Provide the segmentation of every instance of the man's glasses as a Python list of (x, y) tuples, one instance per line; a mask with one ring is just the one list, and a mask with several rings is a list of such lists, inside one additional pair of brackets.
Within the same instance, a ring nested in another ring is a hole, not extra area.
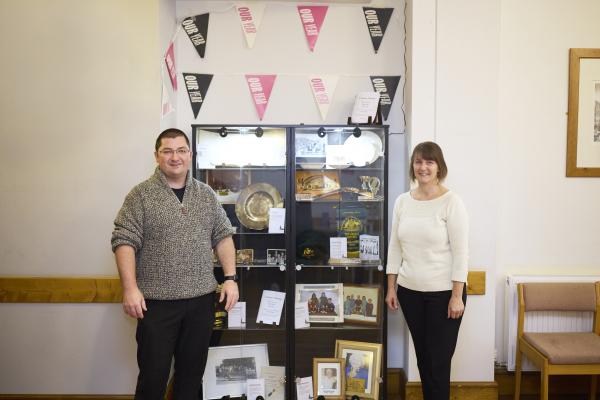
[(172, 157), (175, 153), (179, 156), (184, 156), (186, 155), (191, 151), (187, 148), (179, 148), (175, 150), (171, 149), (167, 149), (159, 150), (158, 152), (162, 155), (166, 157)]

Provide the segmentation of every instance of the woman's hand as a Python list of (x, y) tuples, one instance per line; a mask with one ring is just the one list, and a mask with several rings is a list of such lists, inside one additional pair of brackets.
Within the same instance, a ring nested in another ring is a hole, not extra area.
[(463, 302), (462, 300), (462, 296), (456, 296), (452, 295), (449, 302), (448, 307), (448, 318), (457, 319), (461, 317), (463, 315), (465, 307)]
[(388, 289), (388, 290), (385, 301), (387, 305), (390, 310), (396, 310), (399, 308), (399, 304), (396, 292), (397, 291)]

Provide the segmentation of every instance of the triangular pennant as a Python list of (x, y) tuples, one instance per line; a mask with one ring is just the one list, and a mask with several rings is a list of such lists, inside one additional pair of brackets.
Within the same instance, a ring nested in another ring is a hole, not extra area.
[(309, 83), (317, 105), (319, 109), (322, 119), (326, 120), (329, 107), (331, 104), (332, 100), (339, 78), (337, 75), (328, 75), (324, 76), (309, 76)]
[(164, 119), (168, 114), (174, 110), (171, 104), (170, 99), (168, 92), (168, 90), (163, 79), (162, 86), (161, 107), (161, 119)]
[(241, 26), (245, 36), (248, 48), (253, 48), (256, 36), (261, 22), (265, 7), (265, 4), (261, 2), (250, 4), (244, 2), (240, 3), (236, 3), (236, 10), (240, 19)]
[(366, 22), (368, 28), (375, 52), (377, 54), (392, 14), (395, 8), (383, 8), (363, 7), (363, 10)]
[(306, 6), (300, 5), (297, 6), (299, 14), (303, 27), (309, 46), (310, 51), (314, 51), (314, 48), (319, 35), (320, 30), (326, 15), (329, 6)]
[(398, 86), (401, 78), (401, 76), (372, 76), (370, 77), (374, 90), (380, 93), (380, 99), (381, 111), (385, 120), (387, 120), (395, 95)]
[(213, 77), (213, 74), (205, 74), (183, 73), (184, 80), (190, 101), (194, 116), (196, 119), (203, 103), (209, 86)]
[(170, 41), (170, 44), (165, 55), (165, 61), (167, 69), (169, 75), (173, 90), (176, 91), (177, 89), (177, 82), (175, 62), (174, 43)]
[(204, 58), (207, 40), (207, 36), (209, 19), (209, 13), (205, 13), (197, 16), (185, 18), (182, 22), (182, 27), (192, 42), (197, 52), (201, 58)]
[(262, 120), (267, 107), (273, 86), (277, 75), (245, 75), (246, 80), (260, 120)]

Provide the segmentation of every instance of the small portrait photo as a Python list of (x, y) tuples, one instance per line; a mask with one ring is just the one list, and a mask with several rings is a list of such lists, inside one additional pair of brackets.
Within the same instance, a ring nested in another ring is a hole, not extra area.
[(343, 399), (345, 395), (344, 366), (344, 359), (328, 358), (315, 358), (313, 361), (313, 383), (315, 396), (323, 395), (327, 399)]
[(272, 265), (285, 265), (286, 261), (286, 250), (284, 249), (267, 249), (267, 264)]
[(381, 298), (382, 296), (379, 286), (359, 285), (351, 285), (345, 284), (343, 292), (343, 299), (344, 321), (347, 323), (352, 323), (378, 325), (380, 321), (381, 308), (382, 302)]
[(308, 306), (309, 322), (335, 323), (344, 321), (341, 309), (341, 300), (343, 293), (343, 284), (338, 283), (334, 284), (296, 284), (296, 302), (307, 302)]
[(253, 249), (240, 249), (236, 251), (236, 264), (248, 265), (253, 263), (254, 255)]

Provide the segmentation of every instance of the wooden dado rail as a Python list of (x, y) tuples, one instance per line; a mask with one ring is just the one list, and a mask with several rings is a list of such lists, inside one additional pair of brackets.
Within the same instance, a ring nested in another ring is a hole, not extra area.
[[(120, 303), (122, 299), (121, 285), (118, 277), (0, 277), (0, 302), (5, 303)], [(485, 271), (469, 271), (467, 291), (469, 295), (485, 295)]]

